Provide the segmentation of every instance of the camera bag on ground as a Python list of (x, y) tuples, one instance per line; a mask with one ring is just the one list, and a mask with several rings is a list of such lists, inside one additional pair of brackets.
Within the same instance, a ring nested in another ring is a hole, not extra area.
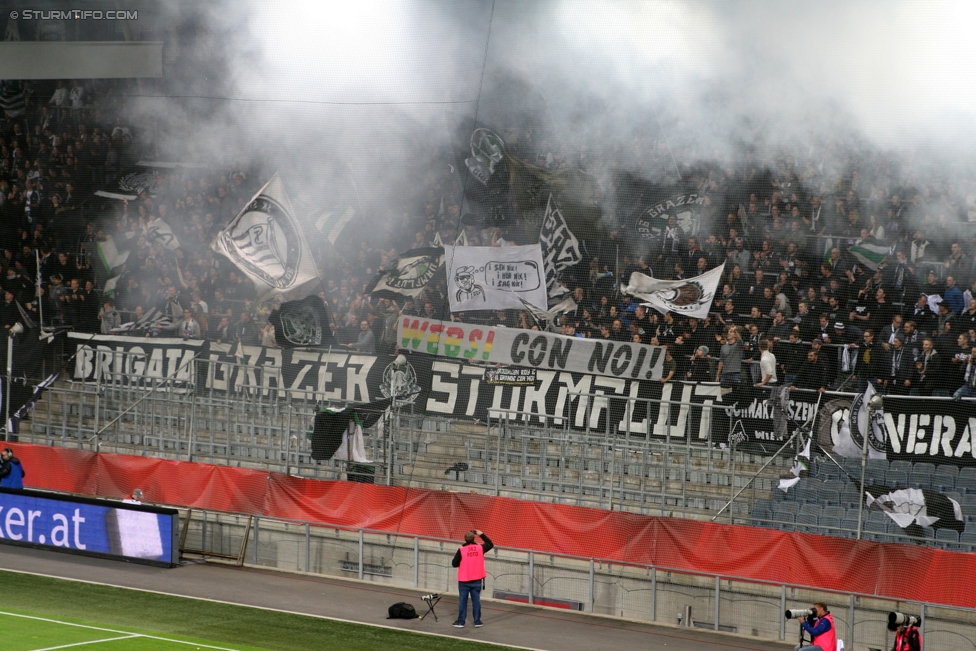
[(388, 619), (411, 619), (418, 618), (415, 608), (411, 604), (404, 602), (398, 602), (388, 608)]

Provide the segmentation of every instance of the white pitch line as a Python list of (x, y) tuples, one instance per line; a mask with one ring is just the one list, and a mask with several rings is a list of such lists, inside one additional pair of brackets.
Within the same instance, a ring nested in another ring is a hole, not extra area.
[[(527, 651), (547, 651), (547, 650), (501, 642), (425, 631), (420, 631), (393, 626), (301, 612), (229, 601), (142, 588), (138, 588), (104, 582), (73, 578), (38, 572), (5, 568), (0, 568), (0, 572), (37, 576), (78, 583), (102, 586), (132, 591), (234, 606), (243, 608), (288, 614), (311, 618), (391, 630), (397, 632), (445, 638), (455, 640), (463, 640), (468, 643), (492, 645)], [(226, 651), (240, 651), (238, 650), (222, 650)], [(221, 647), (207, 647), (219, 649)]]
[[(17, 617), (57, 624), (106, 632), (123, 634), (127, 637), (139, 637), (189, 645), (222, 651), (239, 651), (239, 649), (215, 646), (202, 643), (186, 641), (163, 637), (126, 631), (80, 624), (47, 618), (0, 611), (0, 616), (4, 615), (13, 617)], [(57, 649), (75, 646), (79, 644), (89, 644), (94, 642), (76, 643), (75, 644), (56, 647), (51, 647), (51, 649)], [(34, 651), (49, 651), (44, 649)]]
[(67, 648), (100, 643), (141, 637), (138, 633), (124, 636), (87, 641), (50, 647), (33, 650), (34, 651), (53, 651)]

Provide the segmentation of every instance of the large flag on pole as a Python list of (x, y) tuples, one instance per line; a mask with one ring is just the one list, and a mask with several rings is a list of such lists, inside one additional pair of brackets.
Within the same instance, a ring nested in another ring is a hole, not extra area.
[(890, 252), (891, 247), (880, 243), (876, 241), (864, 241), (856, 244), (848, 249), (848, 252), (860, 263), (872, 271), (876, 271), (879, 267), (887, 258)]
[(542, 247), (545, 269), (547, 290), (550, 298), (557, 298), (567, 291), (558, 282), (561, 272), (581, 262), (583, 258), (579, 242), (568, 226), (550, 193), (540, 231), (540, 243)]
[(628, 285), (622, 288), (623, 293), (635, 296), (662, 313), (674, 312), (689, 317), (703, 318), (707, 316), (724, 270), (724, 263), (717, 268), (699, 276), (684, 280), (667, 281), (655, 279), (639, 272), (633, 272)]
[(318, 280), (318, 274), (307, 240), (293, 210), (279, 177), (276, 173), (272, 178), (248, 203), (240, 213), (220, 232), (212, 245), (213, 250), (226, 256), (254, 283), (259, 301), (270, 294), (281, 294), (293, 291)]

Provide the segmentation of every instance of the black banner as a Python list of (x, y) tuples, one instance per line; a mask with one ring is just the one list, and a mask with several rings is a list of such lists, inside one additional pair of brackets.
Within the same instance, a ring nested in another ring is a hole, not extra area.
[(976, 403), (968, 400), (936, 399), (916, 399), (890, 396), (884, 398), (884, 422), (888, 443), (887, 456), (889, 460), (904, 460), (962, 466), (976, 466)]
[[(419, 353), (406, 353), (402, 364), (393, 357), (360, 354), (344, 348), (320, 349), (293, 349), (209, 343), (200, 340), (90, 335), (71, 335), (78, 352), (73, 369), (75, 380), (128, 383), (186, 391), (193, 385), (201, 395), (210, 393), (262, 397), (274, 394), (336, 404), (373, 402), (396, 395), (404, 397), (398, 403), (407, 410), (462, 419), (481, 420), (504, 418), (529, 424), (605, 434), (677, 440), (688, 439), (694, 443), (728, 443), (731, 434), (736, 444), (780, 445), (784, 439), (772, 426), (773, 409), (769, 391), (747, 387), (723, 390), (718, 384), (636, 380), (538, 368), (504, 367), (504, 371), (527, 379), (534, 371), (534, 382), (525, 385), (491, 384), (488, 379), (496, 367)], [(789, 396), (787, 437), (799, 423), (807, 422), (818, 401), (817, 392), (793, 391)], [(830, 404), (825, 397), (817, 425), (826, 427), (824, 440), (828, 443), (838, 420), (826, 411)]]

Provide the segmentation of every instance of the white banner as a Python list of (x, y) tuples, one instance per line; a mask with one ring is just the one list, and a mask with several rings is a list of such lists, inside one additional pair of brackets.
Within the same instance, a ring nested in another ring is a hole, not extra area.
[(231, 223), (221, 231), (212, 246), (213, 250), (228, 257), (235, 266), (254, 282), (259, 299), (271, 293), (279, 294), (295, 290), (308, 283), (317, 281), (318, 273), (306, 238), (287, 197), (279, 177), (276, 173), (272, 178), (250, 201)]
[(404, 316), (398, 324), (398, 340), (401, 348), (456, 359), (593, 374), (625, 379), (656, 380), (661, 379), (664, 356), (664, 347), (575, 337), (537, 331), (500, 327), (489, 327)]
[(633, 272), (629, 280), (629, 285), (622, 288), (623, 292), (641, 299), (645, 303), (662, 313), (674, 312), (689, 317), (703, 318), (707, 316), (724, 270), (724, 264), (700, 276), (685, 280), (657, 280), (639, 272)]
[(522, 300), (541, 309), (548, 309), (541, 244), (524, 246), (494, 247), (446, 246), (445, 251), (446, 271), (451, 312), (479, 310), (525, 309)]

